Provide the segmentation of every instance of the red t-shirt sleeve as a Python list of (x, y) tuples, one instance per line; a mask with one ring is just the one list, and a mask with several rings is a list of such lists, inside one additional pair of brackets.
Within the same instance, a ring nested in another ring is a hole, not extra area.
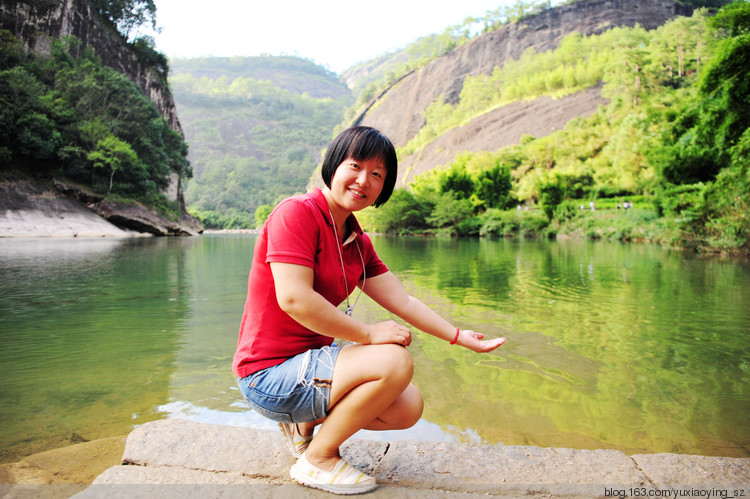
[(314, 267), (316, 253), (318, 248), (319, 224), (314, 220), (316, 208), (303, 201), (292, 198), (281, 203), (273, 212), (269, 218), (267, 226), (267, 242), (266, 263), (276, 262), (296, 264), (310, 267)]

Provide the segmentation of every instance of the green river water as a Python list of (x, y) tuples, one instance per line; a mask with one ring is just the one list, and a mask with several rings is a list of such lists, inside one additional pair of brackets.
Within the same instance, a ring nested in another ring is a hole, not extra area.
[[(488, 337), (507, 336), (508, 343), (492, 354), (479, 355), (419, 333), (410, 348), (417, 364), (414, 380), (424, 394), (426, 405), (422, 420), (412, 429), (385, 433), (361, 432), (357, 438), (423, 440), (584, 448), (617, 448), (628, 454), (663, 452), (750, 457), (750, 266), (745, 262), (701, 258), (648, 245), (574, 241), (472, 240), (372, 237), (377, 250), (408, 291), (463, 328), (484, 332)], [(207, 235), (191, 238), (97, 239), (0, 239), (0, 463), (81, 440), (124, 435), (140, 424), (161, 418), (183, 418), (203, 422), (270, 429), (276, 426), (247, 408), (236, 387), (230, 367), (246, 292), (246, 282), (256, 235)], [(368, 322), (391, 318), (363, 295), (353, 315)]]

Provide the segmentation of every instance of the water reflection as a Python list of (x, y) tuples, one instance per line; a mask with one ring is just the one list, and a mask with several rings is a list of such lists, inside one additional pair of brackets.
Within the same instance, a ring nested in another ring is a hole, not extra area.
[[(415, 382), (425, 394), (426, 408), (423, 419), (411, 430), (385, 433), (361, 432), (359, 438), (437, 440), (589, 448), (615, 447), (626, 452), (679, 452), (729, 456), (748, 455), (750, 394), (750, 308), (748, 304), (750, 273), (746, 264), (699, 259), (649, 246), (580, 242), (458, 240), (373, 237), (377, 251), (409, 291), (459, 325), (510, 340), (492, 355), (478, 355), (418, 333), (411, 348), (416, 362)], [(197, 238), (130, 240), (0, 240), (0, 325), (0, 349), (2, 449), (5, 458), (65, 444), (74, 432), (88, 439), (124, 434), (145, 421), (171, 416), (211, 423), (274, 429), (275, 424), (250, 411), (241, 399), (230, 368), (243, 307), (255, 236), (205, 236)], [(371, 323), (391, 317), (363, 295), (354, 316)]]
[(62, 238), (58, 239), (48, 238), (20, 238), (16, 239), (4, 239), (0, 245), (0, 262), (3, 262), (3, 266), (12, 267), (58, 265), (63, 261), (88, 259), (100, 255), (106, 255), (115, 249), (127, 243), (127, 239), (105, 238), (78, 239)]
[(154, 409), (166, 400), (179, 332), (178, 322), (189, 310), (184, 264), (185, 247), (163, 241), (123, 239), (81, 240), (0, 240), (0, 280), (3, 290), (0, 306), (2, 349), (0, 353), (0, 370), (4, 382), (0, 386), (0, 424), (3, 428), (0, 444), (3, 460), (85, 439), (92, 439), (124, 434), (138, 424), (161, 416)]
[(474, 428), (484, 441), (588, 448), (613, 447), (630, 452), (678, 452), (744, 456), (750, 430), (745, 415), (748, 411), (749, 310), (747, 296), (748, 266), (732, 262), (706, 261), (652, 247), (583, 242), (403, 240), (377, 249), (389, 264), (395, 260), (385, 255), (398, 247), (398, 259), (394, 270), (415, 285), (415, 293), (432, 292), (432, 304), (449, 313), (458, 323), (493, 335), (511, 338), (501, 352), (479, 361), (468, 353), (443, 349), (429, 338), (424, 340), (425, 358), (419, 358), (417, 378), (423, 391), (431, 391), (424, 417), (441, 424)]

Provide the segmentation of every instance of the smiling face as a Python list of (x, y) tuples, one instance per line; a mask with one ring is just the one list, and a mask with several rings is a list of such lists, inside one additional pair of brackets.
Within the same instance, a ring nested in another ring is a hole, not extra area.
[[(391, 196), (396, 182), (398, 161), (395, 149), (389, 139), (374, 128), (363, 126), (354, 126), (343, 131), (333, 140), (327, 150), (321, 166), (321, 177), (328, 189), (332, 189), (333, 176), (341, 169), (361, 168), (378, 162), (384, 171), (380, 177), (383, 181), (380, 188), (380, 194), (373, 195), (372, 189), (365, 184), (359, 189), (354, 189), (355, 197), (364, 196), (368, 202), (367, 206), (371, 205), (378, 207), (385, 203)], [(352, 171), (341, 172), (342, 177), (353, 175)], [(370, 175), (370, 180), (378, 175)], [(354, 166), (346, 162), (355, 162)]]
[(332, 210), (342, 215), (347, 215), (353, 212), (361, 210), (375, 203), (383, 189), (387, 171), (381, 159), (377, 157), (363, 160), (356, 160), (350, 157), (339, 165), (331, 180), (328, 200)]

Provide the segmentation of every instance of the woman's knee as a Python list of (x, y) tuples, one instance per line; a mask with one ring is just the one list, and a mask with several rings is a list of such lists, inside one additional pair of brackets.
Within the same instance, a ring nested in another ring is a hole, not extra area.
[(422, 416), (424, 404), (422, 396), (419, 390), (411, 382), (407, 387), (382, 416), (381, 419), (389, 425), (389, 429), (406, 429), (415, 425)]
[(408, 382), (411, 381), (414, 371), (414, 363), (413, 358), (408, 349), (398, 345), (382, 345), (384, 348), (379, 360), (382, 369), (385, 376), (397, 378)]
[(416, 387), (416, 386), (410, 383), (403, 395), (405, 396), (406, 408), (404, 412), (404, 418), (405, 428), (409, 428), (418, 422), (423, 413), (424, 403), (421, 393)]

